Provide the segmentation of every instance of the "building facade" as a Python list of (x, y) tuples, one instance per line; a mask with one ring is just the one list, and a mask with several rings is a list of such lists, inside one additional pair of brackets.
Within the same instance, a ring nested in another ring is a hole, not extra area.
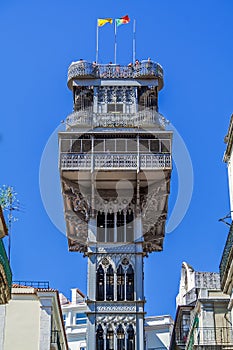
[(67, 299), (64, 295), (60, 294), (60, 299), (62, 311), (63, 318), (68, 342), (69, 350), (86, 350), (87, 342), (87, 316), (86, 314), (87, 310), (87, 306), (84, 295), (79, 289), (75, 288), (76, 289), (71, 289), (71, 300)]
[(63, 322), (58, 292), (55, 290), (47, 288), (37, 288), (30, 286), (24, 286), (16, 284), (13, 284), (11, 294), (12, 297), (8, 304), (4, 305), (0, 305), (0, 349), (9, 350), (15, 349), (20, 350), (68, 350), (68, 346)]
[(66, 118), (66, 130), (59, 133), (60, 172), (69, 250), (83, 253), (88, 258), (87, 317), (87, 350), (141, 350), (145, 349), (144, 318), (144, 269), (143, 260), (149, 253), (162, 250), (165, 231), (172, 164), (171, 159), (171, 148), (172, 132), (166, 130), (164, 118), (158, 112), (158, 95), (163, 86), (163, 70), (159, 64), (151, 61), (138, 62), (134, 66), (109, 65), (99, 65), (81, 60), (71, 64), (68, 71), (68, 85), (73, 95), (73, 113)]
[(233, 115), (231, 115), (230, 122), (228, 132), (224, 140), (226, 144), (226, 150), (224, 156), (224, 160), (227, 165), (228, 172), (229, 194), (231, 215), (228, 215), (228, 220), (231, 216), (231, 222), (225, 222), (229, 227), (229, 231), (228, 235), (222, 255), (220, 266), (221, 287), (224, 293), (227, 293), (230, 297), (228, 308), (231, 313), (231, 322), (233, 326), (233, 225), (232, 221), (233, 215)]
[(228, 310), (229, 296), (221, 291), (220, 278), (219, 273), (205, 272), (196, 272), (188, 263), (183, 263), (182, 266), (179, 293), (177, 297), (177, 309), (170, 350), (193, 350), (191, 349), (206, 350), (233, 349), (233, 341), (230, 314)]
[(168, 349), (170, 344), (173, 328), (174, 322), (170, 315), (163, 315), (159, 316), (151, 316), (145, 317), (145, 335), (146, 343), (145, 350), (164, 350)]

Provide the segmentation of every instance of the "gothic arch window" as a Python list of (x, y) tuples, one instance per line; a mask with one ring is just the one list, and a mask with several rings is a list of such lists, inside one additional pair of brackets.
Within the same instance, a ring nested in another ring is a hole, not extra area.
[(106, 350), (114, 350), (114, 332), (112, 328), (111, 329), (111, 325), (107, 330), (106, 337)]
[(120, 265), (117, 270), (117, 299), (118, 301), (122, 301), (125, 300), (125, 275), (124, 271), (122, 267), (122, 265)]
[(131, 264), (129, 266), (126, 273), (126, 300), (133, 301), (134, 299), (134, 271)]
[(101, 325), (99, 323), (96, 333), (96, 349), (99, 350), (104, 350), (104, 335), (103, 330)]
[(121, 324), (120, 324), (117, 329), (117, 350), (125, 350), (125, 335), (124, 330)]
[(104, 299), (104, 271), (102, 267), (102, 265), (100, 265), (97, 271), (96, 282), (96, 300), (99, 301), (103, 301)]
[(135, 339), (133, 326), (130, 324), (127, 330), (127, 350), (135, 350)]
[(110, 265), (107, 270), (106, 277), (106, 300), (110, 301), (114, 300), (114, 272), (112, 266), (113, 265)]

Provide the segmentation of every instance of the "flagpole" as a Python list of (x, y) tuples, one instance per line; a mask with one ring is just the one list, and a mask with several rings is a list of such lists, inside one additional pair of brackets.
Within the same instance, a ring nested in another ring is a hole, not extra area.
[(115, 20), (115, 24), (114, 35), (115, 39), (114, 46), (114, 62), (116, 65), (116, 56), (117, 48), (116, 33), (117, 29), (116, 22), (116, 18)]
[(136, 58), (136, 21), (134, 18), (133, 27), (133, 62), (135, 62)]
[(98, 20), (97, 18), (97, 22), (96, 35), (96, 65), (98, 62), (98, 58), (99, 44), (99, 29), (98, 24)]

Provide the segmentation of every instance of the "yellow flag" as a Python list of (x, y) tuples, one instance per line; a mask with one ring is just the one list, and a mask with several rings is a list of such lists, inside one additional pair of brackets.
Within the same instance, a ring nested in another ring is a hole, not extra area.
[(113, 20), (112, 18), (107, 18), (103, 19), (98, 19), (98, 27), (100, 27), (106, 24), (107, 23), (108, 23), (112, 24)]

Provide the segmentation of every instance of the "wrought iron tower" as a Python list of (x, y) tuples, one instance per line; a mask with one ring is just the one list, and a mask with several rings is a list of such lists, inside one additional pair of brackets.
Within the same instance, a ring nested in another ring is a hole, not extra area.
[(100, 65), (81, 60), (71, 64), (68, 70), (68, 86), (73, 94), (73, 112), (66, 119), (66, 131), (59, 133), (60, 172), (69, 250), (83, 253), (88, 259), (88, 314), (88, 350), (144, 350), (144, 277), (143, 258), (153, 251), (162, 251), (163, 243), (172, 165), (171, 158), (171, 148), (172, 132), (165, 129), (165, 119), (158, 112), (158, 94), (163, 86), (163, 70), (159, 64), (148, 60), (125, 66), (109, 64)]

